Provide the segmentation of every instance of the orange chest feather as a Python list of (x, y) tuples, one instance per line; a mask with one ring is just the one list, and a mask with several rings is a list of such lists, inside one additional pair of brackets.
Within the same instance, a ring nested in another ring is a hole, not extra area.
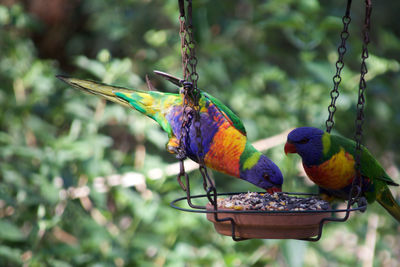
[(205, 163), (212, 168), (218, 171), (234, 176), (239, 177), (240, 175), (240, 164), (239, 166), (240, 157), (243, 152), (245, 148), (246, 141), (246, 137), (233, 127), (231, 125), (229, 122), (225, 121), (220, 127), (220, 128), (214, 137), (210, 148), (205, 157)]
[(355, 171), (354, 166), (355, 162), (353, 156), (342, 149), (341, 148), (340, 152), (334, 155), (328, 160), (318, 165), (308, 167), (303, 164), (305, 171), (311, 180), (316, 184), (321, 187), (328, 189), (339, 189), (343, 188), (351, 183), (355, 175)]

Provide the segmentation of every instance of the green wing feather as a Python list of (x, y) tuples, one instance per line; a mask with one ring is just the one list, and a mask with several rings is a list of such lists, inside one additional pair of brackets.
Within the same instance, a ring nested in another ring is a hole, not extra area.
[[(378, 161), (376, 160), (368, 150), (368, 149), (362, 146), (362, 151), (360, 165), (361, 163), (361, 174), (372, 179), (377, 179), (383, 181), (389, 185), (393, 185), (398, 186), (398, 184), (393, 181), (385, 171)], [(351, 154), (355, 159), (356, 151), (356, 143), (352, 140), (339, 136), (335, 135), (331, 135), (331, 148), (329, 152), (325, 157), (330, 157), (335, 154), (339, 152), (341, 146), (345, 151)]]
[(361, 171), (362, 175), (364, 175), (368, 177), (378, 179), (384, 181), (386, 184), (391, 185), (398, 186), (398, 184), (393, 181), (389, 176), (384, 169), (380, 164), (364, 146), (362, 150), (361, 161)]
[(226, 118), (229, 122), (230, 121), (235, 128), (245, 135), (247, 135), (246, 132), (244, 125), (240, 118), (231, 110), (219, 100), (216, 98), (207, 93), (203, 92), (201, 93), (214, 104)]

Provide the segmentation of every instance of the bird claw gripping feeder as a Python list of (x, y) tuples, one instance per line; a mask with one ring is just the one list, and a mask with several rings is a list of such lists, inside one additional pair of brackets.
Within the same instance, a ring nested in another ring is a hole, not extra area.
[[(192, 0), (182, 0), (178, 0), (180, 15), (179, 19), (182, 57), (183, 76), (182, 80), (161, 72), (155, 72), (183, 89), (183, 115), (180, 139), (177, 156), (180, 161), (180, 172), (176, 178), (182, 189), (186, 192), (186, 196), (173, 200), (170, 204), (173, 208), (183, 211), (207, 214), (207, 219), (214, 223), (215, 229), (221, 234), (231, 236), (233, 240), (238, 241), (254, 238), (293, 239), (299, 239), (307, 241), (318, 241), (321, 237), (324, 224), (328, 222), (343, 222), (348, 219), (352, 211), (365, 211), (367, 207), (366, 199), (361, 196), (363, 179), (360, 173), (362, 127), (364, 119), (365, 90), (366, 86), (365, 76), (367, 69), (365, 61), (368, 57), (368, 49), (371, 11), (372, 9), (371, 0), (365, 0), (366, 7), (363, 31), (363, 40), (360, 82), (358, 90), (357, 115), (355, 121), (356, 158), (355, 156), (356, 176), (353, 180), (347, 200), (347, 205), (345, 209), (333, 209), (328, 206), (324, 209), (312, 210), (297, 209), (291, 210), (276, 209), (272, 210), (244, 210), (239, 208), (227, 209), (219, 206), (219, 196), (228, 196), (232, 199), (237, 196), (246, 197), (245, 193), (218, 193), (214, 183), (210, 177), (204, 162), (200, 120), (199, 93), (197, 83), (199, 76), (196, 71), (197, 59), (195, 52), (195, 43), (193, 37)], [(340, 35), (341, 42), (338, 48), (338, 59), (336, 63), (336, 73), (333, 78), (334, 85), (330, 94), (332, 103), (328, 106), (329, 116), (326, 122), (326, 131), (329, 133), (334, 125), (334, 114), (336, 110), (336, 101), (339, 96), (339, 85), (341, 81), (341, 71), (344, 66), (343, 58), (346, 51), (346, 41), (349, 36), (348, 27), (351, 21), (350, 12), (352, 0), (347, 0), (346, 14), (342, 17), (343, 29)], [(195, 136), (198, 148), (197, 155), (197, 160), (203, 181), (203, 187), (206, 193), (201, 195), (191, 195), (189, 175), (185, 171), (184, 160), (187, 156), (182, 141), (189, 136), (189, 127), (193, 122), (196, 132)], [(281, 196), (286, 197), (296, 195), (304, 197), (315, 198), (317, 194), (295, 193), (278, 193), (270, 196), (277, 199)], [(210, 202), (205, 206), (193, 204), (193, 199), (205, 199)], [(264, 197), (262, 193), (247, 193), (258, 198), (255, 203)], [(184, 208), (176, 204), (185, 200), (190, 208)], [(335, 215), (339, 213), (345, 214), (341, 217)]]

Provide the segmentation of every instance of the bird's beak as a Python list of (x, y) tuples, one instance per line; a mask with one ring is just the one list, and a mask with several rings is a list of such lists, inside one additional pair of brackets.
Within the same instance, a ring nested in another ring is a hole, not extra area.
[(282, 192), (281, 188), (275, 187), (271, 187), (265, 190), (270, 194), (273, 194), (277, 192)]
[(284, 151), (286, 155), (289, 153), (297, 153), (297, 151), (295, 145), (291, 143), (289, 141), (287, 142), (286, 143), (284, 147)]

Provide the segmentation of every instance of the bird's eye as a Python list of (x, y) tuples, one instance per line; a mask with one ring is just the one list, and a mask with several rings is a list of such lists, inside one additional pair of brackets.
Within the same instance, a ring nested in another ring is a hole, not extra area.
[(309, 142), (309, 139), (308, 138), (304, 138), (302, 139), (297, 143), (304, 144), (305, 144)]
[(264, 174), (263, 177), (265, 180), (270, 182), (270, 176), (268, 174)]

